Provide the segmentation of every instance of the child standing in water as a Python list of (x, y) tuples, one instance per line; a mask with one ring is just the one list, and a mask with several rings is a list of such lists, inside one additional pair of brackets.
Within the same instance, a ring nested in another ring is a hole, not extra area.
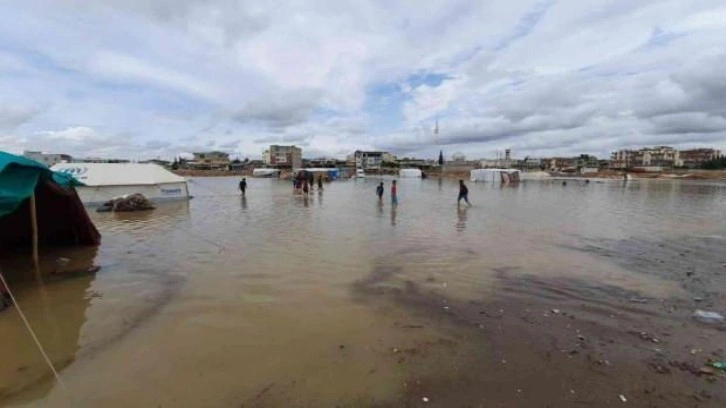
[(377, 186), (376, 191), (376, 193), (379, 199), (379, 203), (383, 201), (384, 189), (384, 183), (382, 182)]
[(391, 191), (391, 195), (392, 205), (396, 205), (398, 204), (397, 193), (397, 184), (396, 180), (393, 180), (392, 182)]

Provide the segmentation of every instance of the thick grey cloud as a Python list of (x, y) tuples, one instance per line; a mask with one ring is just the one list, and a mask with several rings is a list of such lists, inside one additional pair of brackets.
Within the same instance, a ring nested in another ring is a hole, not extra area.
[(305, 122), (314, 109), (318, 104), (322, 95), (319, 90), (311, 89), (305, 89), (294, 92), (283, 92), (271, 93), (260, 98), (249, 102), (242, 108), (231, 115), (236, 120), (243, 123), (248, 122), (259, 122), (273, 129), (278, 129)]
[(171, 146), (171, 143), (169, 142), (155, 140), (153, 141), (149, 141), (145, 143), (145, 148), (154, 150), (167, 148)]
[(38, 114), (39, 110), (31, 107), (23, 106), (4, 105), (0, 102), (0, 130), (10, 130), (14, 129), (18, 126), (31, 120), (34, 116)]
[(239, 146), (240, 140), (234, 140), (232, 141), (220, 144), (219, 147), (219, 148), (224, 149), (233, 149)]
[[(14, 40), (0, 47), (0, 130), (4, 148), (69, 149), (84, 154), (170, 156), (209, 146), (255, 157), (270, 143), (293, 143), (306, 146), (307, 153), (343, 155), (358, 148), (384, 148), (407, 154), (436, 154), (441, 146), (477, 157), (511, 146), (520, 156), (577, 152), (602, 154), (627, 145), (672, 143), (681, 146), (710, 144), (726, 149), (724, 138), (726, 111), (726, 8), (722, 1), (595, 0), (586, 2), (523, 0), (481, 3), (464, 0), (423, 0), (417, 3), (389, 2), (282, 1), (274, 4), (233, 0), (111, 0), (90, 3), (78, 0), (10, 0), (0, 6), (0, 37)], [(441, 133), (436, 138), (431, 130), (438, 116)], [(48, 107), (36, 112), (18, 111), (18, 107)]]

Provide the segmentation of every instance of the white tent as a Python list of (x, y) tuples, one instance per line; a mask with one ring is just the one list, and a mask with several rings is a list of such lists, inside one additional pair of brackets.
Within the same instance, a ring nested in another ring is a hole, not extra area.
[(278, 177), (280, 173), (280, 169), (264, 168), (255, 168), (252, 175), (253, 177), (268, 178)]
[(473, 169), (470, 174), (470, 179), (473, 183), (479, 181), (497, 183), (507, 183), (519, 181), (519, 177), (520, 171), (515, 169)]
[(86, 185), (76, 188), (82, 202), (89, 205), (98, 205), (116, 197), (132, 194), (141, 194), (153, 202), (189, 199), (188, 185), (185, 179), (155, 164), (125, 163), (60, 163), (53, 166), (52, 170), (72, 175)]
[(410, 169), (400, 169), (399, 172), (399, 176), (402, 178), (422, 178), (422, 171), (419, 169), (412, 168)]

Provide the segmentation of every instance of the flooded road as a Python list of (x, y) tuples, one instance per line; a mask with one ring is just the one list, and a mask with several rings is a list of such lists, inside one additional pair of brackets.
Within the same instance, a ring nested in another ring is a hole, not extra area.
[(65, 389), (54, 382), (14, 308), (0, 313), (0, 406), (55, 407), (59, 406), (152, 407), (401, 406), (573, 407), (625, 406), (644, 407), (726, 406), (722, 375), (702, 370), (709, 361), (726, 360), (724, 324), (702, 324), (690, 318), (696, 309), (726, 313), (726, 183), (638, 181), (634, 182), (527, 181), (511, 188), (469, 183), (471, 207), (456, 208), (457, 183), (450, 181), (399, 179), (399, 207), (377, 203), (374, 179), (334, 182), (307, 198), (293, 195), (290, 181), (250, 179), (246, 198), (239, 198), (235, 178), (195, 178), (189, 185), (195, 198), (188, 203), (163, 205), (148, 214), (91, 214), (104, 239), (99, 249), (45, 251), (44, 269), (58, 268), (58, 256), (70, 259), (62, 278), (51, 278), (41, 287), (22, 276), (28, 257), (3, 260), (2, 270), (15, 278), (11, 287), (64, 381)]

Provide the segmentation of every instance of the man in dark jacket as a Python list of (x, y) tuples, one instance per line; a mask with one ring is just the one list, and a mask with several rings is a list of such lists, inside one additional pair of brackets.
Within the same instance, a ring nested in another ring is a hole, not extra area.
[(463, 180), (459, 180), (459, 186), (460, 188), (458, 197), (457, 202), (457, 206), (459, 206), (462, 199), (467, 203), (467, 205), (471, 206), (471, 205), (468, 199), (468, 189), (465, 184)]
[(241, 192), (241, 193), (244, 197), (246, 191), (247, 185), (246, 178), (242, 178), (242, 179), (239, 184), (239, 188)]

